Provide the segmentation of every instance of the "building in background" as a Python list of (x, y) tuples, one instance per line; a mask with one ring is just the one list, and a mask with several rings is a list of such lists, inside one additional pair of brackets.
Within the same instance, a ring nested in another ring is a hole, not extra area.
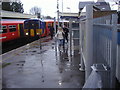
[(111, 10), (110, 5), (109, 3), (105, 2), (105, 0), (98, 0), (97, 2), (91, 1), (79, 2), (79, 8), (78, 6), (79, 10), (79, 14), (81, 11), (86, 5), (91, 4), (98, 8), (98, 9), (102, 11), (104, 11), (108, 10), (106, 11)]
[(110, 5), (109, 3), (105, 2), (105, 0), (98, 0), (95, 4), (95, 6), (101, 10), (102, 11), (106, 11), (111, 10)]
[(118, 3), (118, 11), (120, 11), (120, 0)]

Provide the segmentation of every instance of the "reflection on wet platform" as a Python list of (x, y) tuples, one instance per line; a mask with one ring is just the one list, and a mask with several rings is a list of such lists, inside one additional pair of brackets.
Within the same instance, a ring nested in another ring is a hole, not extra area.
[(84, 72), (81, 72), (79, 69), (80, 59), (80, 55), (78, 54), (71, 56), (69, 54), (69, 47), (66, 43), (65, 49), (63, 51), (59, 51), (57, 47), (55, 46), (55, 42), (52, 40), (50, 40), (50, 41), (42, 43), (42, 47), (41, 51), (37, 45), (38, 42), (34, 43), (34, 45), (30, 45), (29, 48), (24, 49), (24, 51), (22, 51), (17, 55), (13, 57), (8, 60), (3, 61), (6, 63), (12, 62), (11, 63), (11, 65), (6, 66), (8, 67), (3, 68), (3, 88), (82, 88), (82, 87), (84, 83)]

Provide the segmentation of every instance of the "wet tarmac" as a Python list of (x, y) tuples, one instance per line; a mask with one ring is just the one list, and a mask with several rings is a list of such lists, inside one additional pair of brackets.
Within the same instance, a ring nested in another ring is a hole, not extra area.
[(82, 87), (84, 83), (84, 72), (81, 72), (79, 69), (80, 59), (80, 55), (78, 54), (71, 56), (70, 57), (69, 50), (69, 44), (66, 44), (65, 46), (65, 50), (59, 51), (54, 40), (51, 40), (47, 39), (43, 42), (42, 43), (42, 49), (40, 49), (39, 42), (40, 41), (35, 42), (31, 44), (26, 45), (24, 49), (23, 50), (19, 50), (16, 52), (12, 53), (12, 56), (6, 55), (7, 57), (3, 56), (3, 64), (5, 64), (5, 67), (3, 67), (2, 72), (3, 88), (82, 88)]

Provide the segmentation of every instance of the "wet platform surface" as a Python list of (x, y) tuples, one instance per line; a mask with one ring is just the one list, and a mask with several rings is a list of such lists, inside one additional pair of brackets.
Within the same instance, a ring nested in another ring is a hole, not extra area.
[(84, 72), (81, 72), (79, 69), (80, 59), (80, 55), (78, 54), (74, 55), (71, 57), (70, 58), (69, 51), (69, 45), (66, 44), (65, 49), (65, 51), (61, 51), (61, 53), (58, 49), (56, 52), (55, 44), (54, 40), (50, 40), (47, 38), (46, 40), (42, 42), (42, 48), (40, 51), (39, 42), (39, 41), (34, 42), (25, 46), (22, 48), (4, 55), (3, 56), (3, 64), (5, 65), (2, 72), (3, 76), (3, 88), (82, 88), (82, 87), (84, 83)]

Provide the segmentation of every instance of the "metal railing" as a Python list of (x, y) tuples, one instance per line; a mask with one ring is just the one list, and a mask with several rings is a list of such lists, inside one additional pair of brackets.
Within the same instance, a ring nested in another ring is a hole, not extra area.
[[(80, 18), (80, 50), (82, 58), (81, 61), (82, 62), (81, 64), (84, 62), (85, 67), (85, 71), (86, 79), (87, 80), (90, 75), (92, 70), (91, 67), (94, 64), (103, 64), (110, 68), (110, 83), (109, 83), (111, 88), (115, 87), (115, 81), (116, 71), (117, 49), (117, 13), (109, 11), (109, 14), (108, 11), (106, 16), (105, 12), (100, 12), (104, 14), (98, 15), (95, 16), (95, 14), (97, 13), (93, 12), (93, 6), (91, 5), (87, 5), (86, 8), (86, 14), (84, 14), (84, 17), (85, 18)], [(83, 17), (83, 16), (79, 16), (82, 17)], [(84, 67), (80, 67), (82, 68)]]

